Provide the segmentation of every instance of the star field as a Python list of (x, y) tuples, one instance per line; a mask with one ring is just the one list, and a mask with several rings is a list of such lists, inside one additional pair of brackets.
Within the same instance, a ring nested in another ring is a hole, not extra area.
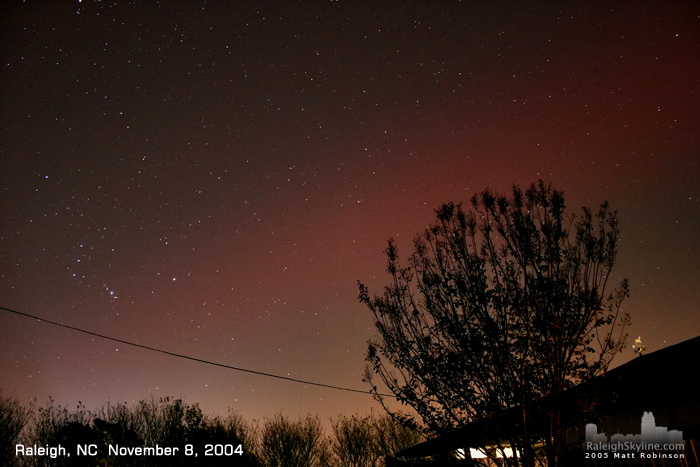
[[(564, 191), (570, 212), (608, 200), (619, 212), (623, 236), (616, 275), (631, 278), (632, 338), (641, 335), (649, 352), (699, 335), (700, 109), (697, 68), (700, 61), (700, 8), (693, 2), (636, 5), (467, 4), (448, 2), (437, 4), (326, 2), (255, 4), (83, 1), (4, 4), (1, 19), (0, 124), (0, 305), (102, 334), (229, 365), (361, 390), (366, 342), (374, 334), (371, 314), (356, 300), (358, 278), (376, 292), (385, 284), (383, 251), (387, 237), (395, 237), (404, 256), (410, 252), (412, 237), (432, 221), (434, 209), (443, 201), (466, 201), (485, 186), (504, 192), (514, 183), (526, 185), (542, 178)], [(81, 400), (89, 407), (156, 396), (182, 396), (215, 414), (231, 408), (258, 420), (282, 410), (293, 416), (310, 412), (324, 417), (381, 410), (371, 398), (217, 369), (105, 341), (8, 314), (0, 314), (0, 373), (3, 389), (26, 401), (36, 396), (72, 406)], [(617, 363), (633, 358), (631, 349)]]

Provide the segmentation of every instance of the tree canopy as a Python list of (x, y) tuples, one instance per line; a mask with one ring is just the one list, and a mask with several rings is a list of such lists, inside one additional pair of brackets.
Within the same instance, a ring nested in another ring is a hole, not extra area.
[[(414, 250), (405, 266), (400, 263), (396, 243), (390, 238), (386, 251), (390, 281), (381, 295), (371, 296), (367, 287), (359, 283), (359, 298), (374, 314), (378, 336), (368, 344), (366, 377), (377, 399), (384, 403), (376, 385), (378, 377), (400, 401), (416, 410), (419, 419), (393, 414), (432, 433), (442, 433), (509, 409), (525, 407), (537, 400), (560, 393), (605, 371), (615, 355), (624, 347), (629, 316), (620, 309), (630, 287), (624, 278), (612, 291), (609, 282), (616, 257), (619, 238), (617, 214), (604, 202), (596, 211), (584, 207), (579, 214), (566, 214), (564, 194), (541, 181), (524, 190), (515, 185), (509, 198), (486, 190), (473, 197), (467, 211), (460, 204), (446, 203), (436, 210), (436, 221), (413, 241)], [(555, 419), (547, 447), (555, 452), (562, 428)], [(527, 435), (521, 443), (528, 444)]]

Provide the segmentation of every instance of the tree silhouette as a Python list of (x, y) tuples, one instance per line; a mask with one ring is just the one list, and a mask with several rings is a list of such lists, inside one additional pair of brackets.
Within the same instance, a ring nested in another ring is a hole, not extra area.
[[(252, 450), (254, 446), (247, 440), (248, 446), (244, 447), (240, 438), (248, 434), (242, 420), (234, 415), (225, 418), (207, 419), (197, 404), (189, 404), (180, 399), (166, 398), (143, 400), (133, 407), (123, 404), (109, 405), (95, 412), (88, 410), (81, 402), (73, 412), (64, 407), (54, 405), (52, 399), (46, 407), (40, 407), (36, 418), (23, 442), (29, 446), (63, 446), (74, 455), (52, 457), (46, 456), (13, 456), (14, 461), (20, 465), (31, 467), (45, 467), (109, 465), (115, 467), (153, 467), (200, 466), (205, 458), (205, 465), (214, 467), (234, 465), (242, 467), (260, 466)], [(119, 455), (110, 452), (109, 445), (126, 448), (139, 448), (150, 447), (173, 448), (172, 454), (161, 455), (140, 453)], [(85, 446), (95, 445), (88, 455), (76, 455), (75, 449), (78, 445)], [(227, 447), (225, 451), (206, 453), (206, 445)], [(188, 454), (185, 447), (190, 444), (198, 455)]]
[(320, 420), (316, 417), (307, 416), (304, 420), (292, 421), (280, 413), (266, 422), (262, 429), (259, 450), (259, 456), (264, 467), (314, 467), (328, 464), (328, 448)]
[[(509, 198), (486, 190), (473, 197), (469, 211), (450, 202), (438, 208), (436, 222), (414, 239), (414, 251), (405, 267), (400, 264), (396, 244), (390, 239), (386, 250), (390, 280), (382, 295), (371, 297), (366, 286), (359, 283), (359, 299), (373, 312), (379, 337), (368, 343), (366, 380), (370, 382), (376, 399), (385, 404), (374, 381), (377, 376), (400, 400), (417, 411), (417, 418), (394, 414), (405, 423), (439, 434), (509, 410), (522, 413), (518, 436), (508, 439), (528, 465), (533, 442), (544, 440), (550, 465), (555, 465), (565, 435), (556, 395), (603, 372), (626, 341), (625, 328), (630, 318), (619, 309), (628, 292), (628, 282), (625, 278), (611, 294), (608, 284), (618, 245), (618, 220), (606, 202), (596, 212), (584, 207), (580, 215), (566, 215), (563, 194), (541, 181), (524, 191), (515, 185)], [(546, 433), (528, 433), (529, 410), (535, 401), (550, 400), (546, 413), (548, 429)]]
[(10, 467), (16, 465), (17, 461), (15, 454), (15, 444), (20, 440), (20, 436), (31, 415), (31, 411), (21, 406), (17, 400), (12, 397), (4, 395), (0, 388), (0, 465)]
[(407, 428), (397, 423), (385, 413), (381, 418), (373, 415), (362, 417), (356, 416), (348, 417), (342, 415), (332, 422), (332, 435), (330, 446), (334, 458), (331, 464), (340, 467), (373, 467), (385, 465), (399, 452), (412, 446), (424, 439), (419, 432)]

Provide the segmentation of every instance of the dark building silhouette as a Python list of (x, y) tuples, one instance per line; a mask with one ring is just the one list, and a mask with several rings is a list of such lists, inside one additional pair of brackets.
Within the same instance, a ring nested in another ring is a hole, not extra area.
[[(700, 391), (695, 380), (700, 366), (700, 336), (694, 338), (660, 350), (637, 357), (630, 361), (585, 384), (576, 387), (562, 394), (557, 403), (565, 416), (585, 418), (580, 425), (571, 429), (567, 435), (567, 450), (580, 453), (587, 437), (602, 443), (617, 440), (627, 436), (637, 436), (636, 440), (664, 444), (686, 441), (687, 465), (699, 465), (695, 456), (700, 455)], [(495, 444), (518, 434), (521, 409), (515, 409), (490, 418), (475, 421), (453, 432), (430, 440), (401, 452), (404, 457), (430, 457), (472, 447)], [(583, 415), (578, 413), (581, 400), (589, 401), (595, 409)], [(531, 427), (533, 436), (543, 435), (547, 431), (533, 423)], [(571, 458), (584, 458), (582, 454)], [(615, 433), (610, 438), (605, 433)], [(544, 405), (552, 401), (541, 401)]]

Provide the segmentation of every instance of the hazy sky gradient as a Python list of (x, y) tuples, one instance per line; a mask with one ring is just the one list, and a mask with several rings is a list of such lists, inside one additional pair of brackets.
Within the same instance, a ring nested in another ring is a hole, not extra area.
[[(378, 293), (385, 282), (385, 239), (394, 236), (405, 258), (413, 236), (432, 222), (435, 208), (445, 201), (466, 201), (485, 186), (504, 193), (514, 182), (525, 186), (542, 178), (564, 192), (571, 212), (608, 200), (620, 213), (622, 240), (614, 279), (631, 278), (631, 295), (624, 308), (633, 316), (632, 339), (640, 334), (649, 352), (700, 334), (700, 74), (700, 5), (695, 1), (557, 5), (553, 2), (440, 2), (403, 4), (398, 2), (278, 2), (274, 7), (245, 2), (81, 2), (6, 2), (1, 18), (0, 305), (148, 346), (249, 369), (344, 387), (368, 389), (361, 381), (367, 340), (374, 335), (371, 314), (357, 301), (357, 279)], [(325, 417), (381, 409), (370, 397), (295, 384), (208, 366), (124, 346), (0, 312), (0, 385), (25, 403), (34, 397), (73, 406), (80, 400), (89, 407), (156, 396), (181, 396), (212, 413), (225, 413), (228, 406), (249, 418), (312, 413)], [(633, 357), (629, 347), (617, 362)]]

